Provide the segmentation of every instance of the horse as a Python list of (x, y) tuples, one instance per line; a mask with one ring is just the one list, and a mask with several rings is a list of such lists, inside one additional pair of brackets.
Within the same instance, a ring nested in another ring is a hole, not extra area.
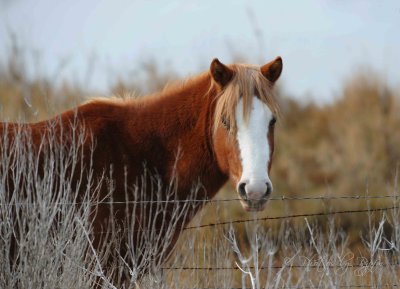
[[(38, 151), (50, 122), (56, 135), (61, 133), (66, 134), (72, 130), (71, 122), (85, 128), (83, 145), (81, 157), (86, 166), (91, 166), (95, 178), (101, 179), (105, 174), (113, 184), (112, 194), (106, 185), (100, 189), (99, 200), (109, 199), (115, 204), (113, 209), (99, 204), (92, 216), (93, 232), (94, 236), (100, 235), (106, 221), (113, 217), (116, 222), (131, 218), (134, 228), (131, 233), (137, 235), (125, 237), (132, 240), (130, 249), (137, 250), (143, 233), (143, 214), (156, 218), (151, 228), (160, 230), (165, 238), (167, 224), (172, 222), (172, 215), (179, 215), (174, 224), (175, 229), (169, 232), (169, 242), (166, 250), (170, 252), (183, 229), (206, 202), (201, 202), (188, 207), (184, 215), (168, 202), (156, 216), (151, 215), (158, 200), (164, 201), (169, 199), (161, 188), (155, 197), (154, 186), (166, 187), (173, 183), (173, 203), (190, 199), (194, 186), (201, 184), (201, 194), (196, 194), (203, 200), (211, 200), (229, 179), (235, 187), (241, 204), (246, 211), (260, 211), (264, 209), (273, 189), (270, 173), (274, 149), (274, 128), (279, 112), (278, 102), (274, 96), (273, 88), (281, 73), (283, 66), (281, 56), (260, 67), (247, 64), (237, 64), (225, 65), (216, 58), (212, 60), (209, 70), (186, 80), (181, 83), (167, 87), (163, 91), (141, 98), (95, 98), (52, 119), (20, 126), (29, 129), (34, 150)], [(136, 201), (132, 191), (139, 189), (146, 200), (153, 200), (144, 207), (133, 212), (118, 208), (118, 204), (123, 207), (130, 201)], [(0, 124), (0, 132), (7, 130), (8, 139), (12, 140), (16, 124)], [(163, 243), (164, 239), (159, 236), (156, 242)], [(128, 248), (120, 254), (126, 257)]]

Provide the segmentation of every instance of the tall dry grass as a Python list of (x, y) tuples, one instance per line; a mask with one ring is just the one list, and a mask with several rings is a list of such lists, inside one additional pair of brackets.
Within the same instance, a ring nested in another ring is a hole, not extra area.
[[(1, 262), (0, 288), (91, 288), (97, 284), (104, 288), (201, 288), (205, 287), (226, 288), (338, 288), (338, 283), (347, 286), (363, 284), (372, 288), (392, 288), (390, 284), (397, 284), (400, 239), (399, 210), (392, 210), (385, 214), (348, 214), (339, 218), (297, 219), (290, 222), (252, 222), (246, 225), (221, 226), (207, 229), (195, 229), (184, 232), (174, 252), (164, 264), (158, 262), (151, 264), (151, 274), (138, 281), (139, 272), (144, 265), (134, 261), (142, 260), (133, 251), (127, 259), (120, 258), (109, 268), (102, 262), (121, 246), (130, 246), (121, 241), (114, 229), (109, 227), (102, 249), (97, 251), (92, 248), (90, 233), (89, 206), (53, 206), (54, 203), (67, 204), (73, 202), (75, 196), (68, 183), (68, 176), (63, 176), (63, 183), (55, 174), (44, 174), (38, 183), (33, 176), (34, 162), (29, 161), (30, 152), (20, 144), (13, 148), (21, 158), (19, 164), (11, 170), (8, 153), (2, 153), (0, 198), (2, 203), (0, 215), (1, 236), (0, 260), (8, 260), (13, 237), (18, 239), (18, 262)], [(272, 170), (275, 195), (303, 196), (318, 195), (369, 195), (399, 194), (396, 172), (400, 156), (400, 134), (396, 132), (400, 126), (399, 92), (388, 86), (375, 73), (358, 73), (344, 85), (341, 93), (331, 104), (320, 106), (287, 98), (278, 91), (283, 117), (276, 130), (276, 153)], [(0, 108), (2, 120), (35, 121), (45, 119), (80, 103), (89, 94), (84, 88), (66, 83), (57, 86), (43, 76), (28, 77), (22, 55), (15, 47), (7, 63), (3, 63), (0, 70)], [(393, 200), (386, 201), (376, 200), (370, 202), (353, 200), (324, 202), (318, 201), (271, 202), (265, 211), (256, 217), (280, 215), (328, 210), (393, 205)], [(173, 79), (177, 75), (159, 73), (157, 66), (148, 64), (141, 82), (118, 81), (111, 90), (121, 95), (133, 90), (140, 94), (161, 88), (165, 82)], [(236, 201), (222, 204), (209, 204), (192, 223), (196, 224), (237, 219), (250, 219), (255, 216), (245, 212)], [(10, 171), (15, 172), (15, 178), (23, 181), (29, 196), (16, 190), (11, 198), (7, 194), (8, 188), (4, 178)], [(54, 157), (48, 164), (49, 173), (56, 168), (61, 172), (66, 160)], [(141, 252), (149, 262), (155, 249), (151, 242), (144, 242)], [(88, 201), (96, 201), (96, 186), (88, 186), (86, 197)], [(219, 198), (237, 197), (229, 186), (220, 193)], [(191, 267), (210, 268), (219, 267), (220, 270), (192, 270)], [(51, 229), (55, 221), (61, 224), (56, 230)], [(47, 194), (58, 186), (57, 194)], [(352, 267), (364, 260), (364, 266)], [(72, 149), (59, 147), (58, 152)]]
[[(20, 130), (10, 143), (7, 133), (1, 136), (0, 191), (0, 288), (7, 288), (243, 288), (337, 288), (341, 287), (388, 288), (399, 286), (400, 242), (400, 191), (396, 186), (392, 194), (398, 198), (393, 200), (394, 209), (374, 216), (373, 212), (363, 213), (366, 229), (359, 238), (360, 245), (356, 248), (349, 247), (349, 236), (335, 217), (324, 217), (317, 221), (305, 218), (298, 221), (269, 222), (253, 221), (240, 225), (234, 223), (202, 228), (196, 225), (204, 221), (204, 211), (192, 223), (190, 228), (184, 231), (173, 252), (169, 246), (175, 231), (181, 229), (178, 224), (196, 203), (186, 202), (176, 202), (173, 183), (164, 188), (155, 178), (154, 192), (150, 196), (138, 186), (133, 186), (133, 206), (126, 206), (126, 210), (138, 210), (145, 212), (146, 207), (153, 205), (151, 213), (141, 216), (144, 235), (140, 235), (139, 246), (134, 247), (138, 240), (134, 240), (137, 218), (127, 219), (123, 226), (118, 226), (112, 217), (101, 233), (103, 237), (100, 245), (93, 245), (94, 233), (91, 224), (91, 214), (105, 205), (113, 205), (107, 200), (98, 200), (97, 193), (103, 181), (110, 183), (109, 190), (111, 194), (113, 187), (106, 175), (101, 179), (93, 179), (90, 163), (82, 163), (79, 156), (82, 152), (85, 134), (78, 130), (72, 130), (72, 134), (57, 135), (50, 133), (49, 142), (43, 141), (40, 161), (32, 146), (29, 131)], [(156, 217), (166, 213), (165, 204), (172, 201), (174, 205), (171, 222), (164, 225), (168, 229), (161, 234), (153, 228)], [(212, 210), (216, 223), (224, 220), (221, 211), (229, 209), (229, 203), (217, 203)], [(80, 179), (73, 181), (76, 171)], [(195, 189), (191, 199), (197, 199)], [(120, 255), (120, 247), (126, 254)], [(109, 256), (115, 256), (110, 262)]]

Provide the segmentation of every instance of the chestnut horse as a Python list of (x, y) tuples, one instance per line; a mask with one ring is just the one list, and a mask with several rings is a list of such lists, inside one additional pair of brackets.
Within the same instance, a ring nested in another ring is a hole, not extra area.
[[(111, 198), (115, 202), (123, 203), (134, 198), (129, 196), (129, 187), (138, 184), (138, 180), (144, 175), (156, 174), (161, 184), (169, 184), (172, 178), (176, 180), (175, 194), (178, 200), (187, 200), (194, 184), (201, 184), (204, 200), (213, 198), (220, 188), (230, 179), (235, 186), (244, 209), (248, 211), (259, 211), (263, 209), (273, 189), (272, 183), (269, 177), (274, 149), (274, 126), (279, 108), (271, 90), (282, 72), (282, 59), (278, 58), (260, 67), (242, 64), (224, 65), (217, 59), (213, 60), (208, 71), (151, 96), (133, 99), (94, 99), (72, 110), (67, 111), (60, 115), (55, 123), (65, 131), (69, 130), (69, 124), (77, 118), (91, 136), (86, 139), (93, 139), (95, 147), (88, 143), (83, 152), (83, 158), (89, 159), (91, 154), (93, 172), (99, 178), (112, 168), (111, 178), (115, 186)], [(110, 209), (99, 206), (93, 220), (94, 233), (101, 231), (105, 220), (110, 217)], [(39, 143), (49, 122), (45, 121), (28, 125), (31, 132), (33, 143)], [(178, 222), (182, 229), (202, 206), (192, 206), (187, 216)], [(113, 210), (114, 218), (124, 219), (125, 210)], [(169, 222), (169, 214), (164, 214), (157, 223), (159, 228), (162, 222)], [(175, 230), (170, 245), (172, 246), (182, 230)], [(106, 188), (100, 194), (100, 199), (104, 199), (110, 192)], [(134, 220), (140, 220), (140, 216), (135, 216)], [(0, 132), (4, 128), (0, 124)], [(153, 194), (149, 190), (146, 194)]]

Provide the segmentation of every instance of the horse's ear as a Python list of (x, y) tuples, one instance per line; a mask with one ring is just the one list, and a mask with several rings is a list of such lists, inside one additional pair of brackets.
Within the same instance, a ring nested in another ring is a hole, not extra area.
[(276, 59), (264, 65), (260, 68), (261, 72), (271, 83), (275, 83), (276, 81), (280, 76), (282, 71), (283, 65), (281, 57), (278, 56)]
[(221, 87), (223, 87), (229, 83), (229, 82), (232, 78), (234, 73), (233, 70), (228, 67), (222, 63), (216, 58), (214, 58), (210, 66), (210, 71), (213, 78)]

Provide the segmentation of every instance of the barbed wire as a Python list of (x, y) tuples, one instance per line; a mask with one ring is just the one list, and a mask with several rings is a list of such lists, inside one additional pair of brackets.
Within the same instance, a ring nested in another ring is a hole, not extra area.
[[(400, 287), (400, 284), (396, 284), (376, 285), (370, 285), (366, 284), (356, 285), (348, 285), (334, 284), (335, 288), (389, 288)], [(300, 289), (298, 288), (307, 289), (312, 289), (327, 288), (316, 285), (314, 286), (306, 286), (302, 285), (300, 286), (289, 286), (279, 287), (277, 288), (288, 289)], [(189, 287), (185, 289), (214, 289), (227, 288), (225, 287), (209, 287), (201, 288), (197, 287), (191, 288)], [(229, 287), (226, 289), (254, 289), (254, 287)]]
[[(296, 268), (309, 268), (313, 269), (328, 268), (360, 268), (383, 267), (393, 267), (400, 266), (400, 263), (394, 263), (384, 264), (378, 263), (374, 264), (366, 263), (368, 264), (360, 263), (356, 264), (332, 265), (325, 265), (327, 266), (319, 265), (292, 265), (292, 264), (285, 266), (261, 266), (257, 267), (251, 266), (246, 267), (246, 269), (256, 269), (260, 270), (275, 269), (280, 269), (289, 268), (287, 269)], [(242, 270), (237, 267), (187, 267), (183, 266), (181, 267), (162, 267), (159, 269), (166, 270), (195, 270), (208, 271), (219, 270), (223, 271), (224, 270), (231, 271)]]
[[(399, 199), (400, 195), (386, 195), (380, 196), (360, 195), (350, 196), (352, 195), (342, 196), (313, 196), (299, 197), (287, 196), (281, 195), (283, 196), (272, 197), (267, 200), (270, 201), (292, 201), (315, 200), (329, 200), (352, 199)], [(208, 203), (218, 203), (239, 201), (243, 199), (240, 198), (233, 198), (229, 199), (196, 199), (174, 200), (148, 200), (134, 201), (122, 202), (112, 201), (98, 202), (98, 204), (130, 204), (153, 203), (188, 203), (186, 202), (193, 203), (197, 202)]]
[(364, 213), (377, 212), (391, 210), (399, 209), (399, 206), (393, 206), (391, 207), (373, 208), (354, 210), (348, 210), (336, 211), (326, 212), (310, 213), (296, 214), (284, 216), (267, 217), (239, 220), (226, 221), (222, 222), (212, 223), (186, 227), (182, 230), (190, 230), (203, 228), (210, 227), (233, 224), (244, 223), (259, 221), (276, 220), (293, 218), (306, 217), (325, 216), (341, 214)]
[[(302, 217), (313, 217), (346, 214), (381, 212), (386, 211), (400, 209), (399, 205), (390, 207), (372, 208), (353, 210), (347, 210), (323, 212), (295, 214), (282, 216), (254, 218), (252, 219), (243, 219), (212, 223), (196, 225), (183, 228), (182, 231), (207, 228), (226, 225), (273, 220), (280, 220), (297, 218)], [(59, 203), (53, 203), (60, 205), (81, 205), (90, 204), (91, 206), (104, 205), (116, 205), (164, 203), (219, 203), (240, 201), (240, 198), (234, 198), (230, 199), (213, 199), (209, 200), (205, 199), (167, 200), (150, 200), (128, 201), (124, 202), (118, 201), (83, 202)], [(295, 197), (282, 195), (268, 199), (271, 201), (305, 201), (316, 200), (321, 201), (355, 199), (361, 200), (380, 199), (392, 199), (396, 200), (400, 198), (400, 195), (384, 195), (380, 196), (374, 195), (318, 196)], [(240, 270), (236, 267), (186, 267), (161, 267), (160, 270), (191, 270), (202, 271), (225, 270)], [(330, 265), (324, 266), (330, 268), (352, 268), (379, 267), (400, 266), (400, 263), (388, 264), (357, 264), (335, 265)], [(345, 285), (337, 284), (335, 288), (389, 288), (400, 287), (398, 284), (376, 285), (370, 285), (366, 284), (358, 285)], [(303, 268), (318, 269), (322, 267), (318, 265), (299, 265), (298, 264), (285, 266), (261, 266), (256, 269), (263, 270), (272, 269), (278, 270), (285, 268)], [(33, 205), (35, 204), (20, 203), (2, 204), (0, 206), (19, 205)], [(301, 286), (301, 288), (319, 288), (314, 286)], [(300, 287), (283, 287), (287, 289), (296, 289)], [(195, 288), (198, 289), (217, 289), (212, 287), (208, 288)], [(91, 234), (102, 234), (110, 232), (99, 232)], [(233, 289), (243, 289), (243, 287), (238, 287)], [(247, 267), (250, 269), (255, 269), (254, 267)], [(250, 287), (244, 287), (247, 289), (253, 289)]]
[[(326, 216), (343, 214), (364, 213), (369, 213), (400, 209), (400, 206), (393, 206), (389, 207), (373, 208), (354, 210), (350, 210), (334, 211), (326, 212), (308, 213), (288, 215), (284, 216), (266, 217), (257, 218), (249, 219), (233, 220), (221, 222), (212, 223), (189, 226), (182, 228), (182, 231), (186, 231), (190, 230), (201, 229), (212, 227), (227, 225), (245, 223), (255, 222), (259, 221), (278, 220), (289, 219), (303, 217), (307, 217)], [(95, 235), (110, 234), (110, 232), (106, 231), (102, 231), (100, 232), (92, 232), (91, 235)], [(134, 231), (159, 231), (156, 229), (139, 229)], [(126, 230), (124, 230), (119, 232), (120, 233)]]
[[(272, 197), (267, 200), (270, 201), (293, 201), (316, 200), (329, 200), (362, 199), (360, 200), (367, 199), (399, 199), (400, 195), (388, 195), (378, 196), (360, 195), (350, 196), (352, 195), (342, 196), (313, 196), (299, 197), (287, 196), (281, 195), (283, 196)], [(233, 198), (229, 199), (196, 199), (174, 200), (146, 200), (138, 201), (118, 202), (108, 201), (104, 202), (100, 202), (97, 204), (110, 204), (108, 205), (117, 204), (130, 204), (153, 203), (188, 203), (186, 202), (193, 203), (199, 202), (206, 203), (218, 203), (239, 201), (243, 199), (240, 198)]]
[[(125, 201), (114, 201), (84, 202), (61, 202), (51, 203), (51, 205), (82, 205), (89, 204), (90, 206), (107, 205), (124, 205), (147, 204), (152, 204), (175, 203), (202, 203), (206, 204), (211, 203), (217, 203), (234, 202), (242, 200), (241, 198), (232, 198), (230, 199), (184, 199), (162, 200), (147, 200)], [(362, 195), (330, 196), (308, 196), (302, 197), (286, 196), (285, 195), (273, 197), (268, 199), (268, 201), (300, 201), (321, 200), (319, 201), (328, 200), (340, 200), (355, 199), (360, 200), (383, 199), (400, 199), (400, 195), (384, 195), (380, 196), (376, 195)], [(8, 204), (1, 203), (0, 206), (16, 206), (33, 205), (34, 203), (15, 202), (11, 203), (6, 203)]]

